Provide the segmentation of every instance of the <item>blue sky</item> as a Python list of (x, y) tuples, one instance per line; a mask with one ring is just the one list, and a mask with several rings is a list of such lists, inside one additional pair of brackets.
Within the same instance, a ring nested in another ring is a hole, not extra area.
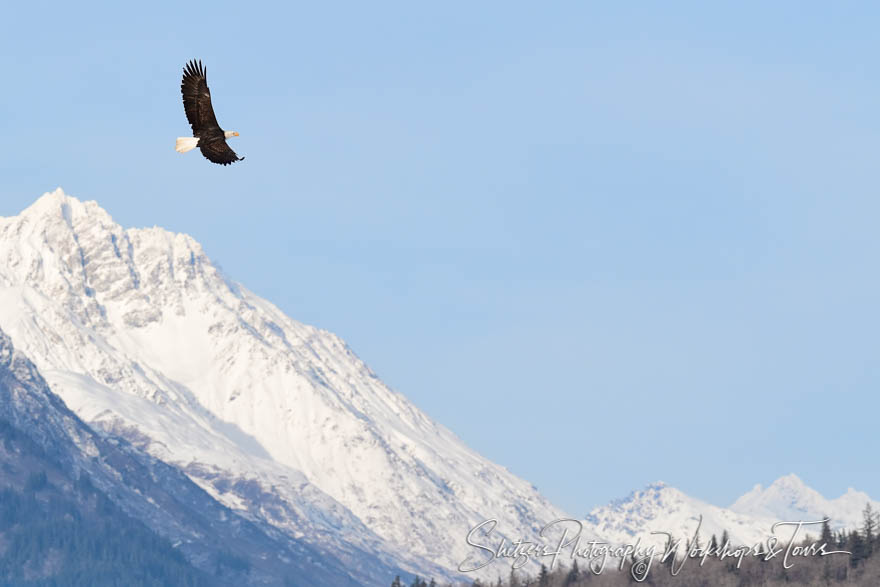
[[(752, 487), (793, 471), (829, 497), (853, 486), (880, 496), (880, 469), (877, 465), (880, 310), (878, 168), (878, 9), (870, 4), (706, 3), (557, 3), (553, 7), (511, 3), (323, 3), (154, 3), (150, 5), (44, 4), (15, 7), (1, 39), (3, 138), (0, 142), (0, 216), (13, 214), (58, 185), (81, 199), (95, 199), (125, 226), (160, 226), (194, 235), (227, 273), (298, 319), (339, 333), (386, 381), (482, 453), (537, 485), (552, 500), (575, 515), (658, 479), (722, 506)], [(231, 146), (248, 160), (226, 169), (172, 150), (175, 137), (189, 134), (179, 95), (180, 70), (191, 56), (204, 60), (220, 124), (241, 133)]]

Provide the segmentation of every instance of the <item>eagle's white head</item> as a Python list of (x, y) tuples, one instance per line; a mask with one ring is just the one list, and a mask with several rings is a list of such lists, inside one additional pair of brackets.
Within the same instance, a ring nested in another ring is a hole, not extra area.
[(224, 134), (226, 139), (233, 137), (235, 137), (239, 136), (239, 133), (235, 131), (225, 131)]

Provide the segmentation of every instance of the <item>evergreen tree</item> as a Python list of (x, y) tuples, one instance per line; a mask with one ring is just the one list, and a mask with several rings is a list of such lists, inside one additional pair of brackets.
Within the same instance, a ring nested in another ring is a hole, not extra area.
[(848, 536), (844, 530), (840, 530), (836, 535), (836, 546), (840, 549), (845, 549), (848, 543)]
[(542, 564), (539, 575), (539, 587), (549, 587), (550, 582), (549, 573), (546, 565)]
[(401, 581), (400, 576), (398, 575), (391, 584), (391, 587), (403, 587), (403, 585)]
[[(671, 535), (667, 537), (666, 543), (663, 550), (663, 557), (660, 557), (664, 565), (671, 568), (674, 563), (676, 559), (676, 554), (672, 550), (674, 547), (674, 541)], [(668, 557), (664, 559), (664, 557)]]
[(876, 537), (877, 529), (877, 515), (874, 511), (869, 501), (863, 511), (863, 516), (864, 520), (863, 527), (865, 550), (866, 557), (870, 557), (873, 552), (873, 548)]
[(520, 583), (515, 571), (512, 567), (511, 569), (508, 583), (510, 587), (520, 587)]
[(573, 585), (580, 579), (580, 574), (578, 564), (576, 559), (573, 564), (566, 577), (565, 584), (567, 586)]
[(857, 567), (866, 556), (865, 544), (861, 535), (856, 531), (852, 531), (850, 535), (848, 546), (848, 550), (852, 553), (850, 563), (853, 568)]
[(820, 541), (830, 546), (835, 544), (835, 540), (831, 530), (828, 517), (823, 520), (821, 531)]

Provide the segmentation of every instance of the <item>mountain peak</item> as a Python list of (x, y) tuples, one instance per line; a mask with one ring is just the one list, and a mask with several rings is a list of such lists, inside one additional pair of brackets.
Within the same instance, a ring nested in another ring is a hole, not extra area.
[(0, 219), (0, 285), (27, 286), (49, 298), (64, 300), (68, 309), (84, 313), (85, 323), (105, 325), (115, 312), (107, 303), (126, 302), (115, 309), (122, 311), (121, 319), (127, 323), (144, 325), (156, 321), (164, 311), (183, 313), (183, 300), (197, 290), (218, 292), (226, 289), (226, 281), (210, 263), (199, 244), (188, 235), (173, 233), (160, 228), (124, 229), (95, 201), (82, 201), (58, 188), (43, 195), (18, 215)]
[(848, 491), (842, 496), (831, 501), (804, 483), (797, 475), (789, 474), (776, 480), (766, 488), (758, 484), (749, 492), (737, 499), (730, 509), (739, 513), (784, 521), (817, 520), (830, 515), (832, 527), (837, 529), (857, 527), (861, 519), (861, 512), (867, 503), (871, 501), (869, 495), (853, 490)]
[(56, 206), (64, 204), (71, 200), (79, 202), (76, 198), (65, 193), (62, 187), (58, 186), (55, 190), (45, 193), (36, 200), (28, 209), (36, 209), (45, 208), (51, 206)]
[(648, 484), (643, 490), (633, 492), (625, 499), (613, 501), (606, 506), (594, 509), (586, 516), (586, 520), (593, 524), (598, 534), (616, 543), (631, 543), (638, 537), (648, 544), (662, 544), (664, 533), (670, 533), (676, 538), (693, 536), (698, 527), (703, 541), (712, 535), (720, 536), (727, 530), (734, 544), (755, 544), (765, 537), (770, 524), (763, 520), (757, 523), (752, 519), (704, 502), (662, 482)]
[(751, 491), (740, 497), (732, 507), (735, 509), (748, 503), (753, 504), (761, 503), (765, 505), (770, 502), (782, 502), (803, 505), (809, 502), (815, 503), (824, 499), (796, 475), (792, 473), (778, 478), (765, 488), (760, 484), (756, 484)]
[(770, 488), (776, 488), (797, 489), (799, 490), (808, 488), (806, 484), (794, 473), (789, 474), (779, 478), (771, 484)]
[(113, 222), (109, 214), (94, 201), (81, 201), (75, 197), (65, 193), (62, 188), (58, 187), (53, 191), (45, 193), (21, 213), (19, 217), (33, 220), (38, 218), (51, 219), (63, 219), (71, 228), (75, 218), (90, 217), (97, 217), (108, 223)]

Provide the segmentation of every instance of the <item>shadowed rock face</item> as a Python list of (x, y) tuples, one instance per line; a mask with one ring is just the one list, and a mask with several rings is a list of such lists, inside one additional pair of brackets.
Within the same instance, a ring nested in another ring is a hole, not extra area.
[[(247, 520), (220, 504), (176, 469), (136, 449), (124, 441), (95, 433), (64, 405), (63, 401), (50, 390), (32, 362), (15, 350), (9, 337), (0, 329), (0, 429), (4, 441), (0, 450), (1, 486), (21, 489), (33, 474), (46, 473), (48, 485), (75, 508), (88, 509), (76, 490), (84, 481), (114, 504), (119, 516), (141, 521), (145, 527), (166, 539), (203, 573), (193, 575), (204, 579), (203, 584), (258, 584), (281, 585), (288, 579), (299, 585), (354, 585), (375, 583), (400, 569), (378, 565), (371, 569), (348, 569), (331, 554), (316, 549)], [(231, 554), (239, 566), (249, 566), (248, 572), (222, 563)], [(222, 576), (213, 576), (219, 567)]]

